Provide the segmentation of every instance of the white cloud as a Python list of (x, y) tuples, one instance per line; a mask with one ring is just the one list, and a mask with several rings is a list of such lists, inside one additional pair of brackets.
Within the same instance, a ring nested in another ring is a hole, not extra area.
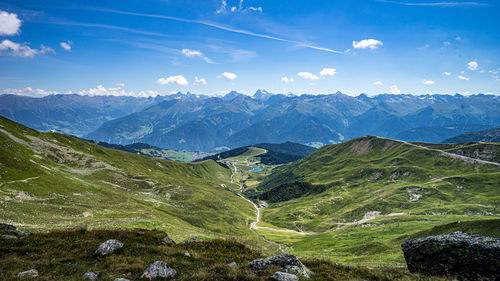
[(374, 85), (383, 85), (383, 82), (381, 81), (377, 81), (372, 84)]
[(435, 81), (431, 80), (423, 79), (422, 82), (424, 85), (434, 85), (435, 83)]
[(108, 88), (103, 87), (102, 85), (99, 85), (95, 88), (91, 88), (86, 90), (82, 90), (75, 92), (70, 91), (65, 93), (63, 93), (56, 91), (49, 91), (41, 89), (34, 89), (31, 87), (27, 87), (23, 89), (8, 89), (0, 90), (0, 94), (11, 94), (25, 96), (37, 97), (41, 97), (50, 95), (63, 94), (75, 94), (91, 96), (120, 96), (143, 97), (154, 97), (160, 95), (159, 91), (154, 91), (150, 90), (146, 91), (141, 91), (137, 93), (133, 92), (127, 92), (122, 89), (122, 87)]
[(353, 48), (358, 49), (362, 49), (369, 48), (373, 50), (378, 48), (378, 46), (382, 46), (384, 44), (380, 41), (375, 39), (364, 39), (366, 40), (357, 41), (353, 41)]
[(309, 72), (301, 72), (297, 73), (298, 76), (304, 79), (309, 80), (319, 80), (319, 77)]
[(452, 42), (446, 41), (442, 43), (446, 46), (450, 46), (452, 44), (450, 43)]
[(159, 78), (157, 81), (158, 84), (163, 85), (171, 85), (173, 84), (181, 86), (187, 86), (188, 84), (188, 82), (186, 78), (185, 77), (181, 75), (176, 75), (178, 76), (170, 76), (166, 78)]
[(463, 39), (459, 36), (456, 36), (455, 39), (457, 41), (459, 41)]
[(496, 70), (490, 70), (487, 72), (494, 74), (498, 74), (498, 71)]
[(478, 63), (476, 61), (472, 61), (468, 63), (468, 69), (472, 70), (473, 71), (478, 70)]
[(471, 79), (465, 76), (459, 75), (458, 78), (462, 80), (468, 81)]
[(48, 91), (41, 89), (34, 89), (31, 87), (27, 87), (23, 89), (5, 89), (0, 91), (1, 94), (8, 94), (24, 96), (39, 97), (50, 95), (60, 94), (59, 92), (55, 91)]
[(451, 74), (451, 72), (443, 72), (442, 75), (445, 76), (450, 76)]
[(182, 49), (181, 51), (183, 55), (189, 58), (193, 58), (198, 57), (202, 59), (206, 62), (209, 63), (213, 63), (213, 61), (204, 55), (201, 51), (188, 49)]
[(124, 86), (125, 88), (125, 84), (123, 83), (117, 83), (116, 85), (119, 87), (123, 88)]
[(61, 42), (60, 45), (64, 50), (70, 52), (72, 50), (72, 46), (73, 42), (72, 41), (68, 41), (66, 42)]
[(281, 80), (281, 82), (288, 83), (292, 83), (294, 81), (293, 77), (282, 77)]
[(228, 72), (224, 72), (218, 76), (216, 77), (219, 78), (223, 78), (227, 81), (232, 81), (238, 78), (238, 75), (237, 75), (233, 73)]
[(195, 83), (193, 84), (198, 85), (207, 85), (207, 82), (205, 78), (198, 78), (196, 75), (195, 79)]
[(400, 93), (402, 92), (398, 89), (397, 85), (392, 85), (390, 88), (390, 93), (396, 95), (402, 94)]
[(11, 13), (9, 13), (5, 11), (0, 11), (0, 35), (12, 35), (17, 34), (20, 30), (21, 22), (22, 21), (18, 19), (17, 14)]
[(323, 77), (328, 77), (328, 76), (330, 77), (335, 75), (336, 73), (336, 69), (332, 68), (323, 68), (320, 73), (320, 76)]
[(420, 47), (417, 47), (417, 50), (421, 51), (422, 50), (427, 49), (431, 46), (428, 44), (425, 45)]
[(6, 39), (0, 43), (0, 55), (7, 55), (28, 58), (32, 58), (36, 55), (44, 54), (49, 53), (55, 53), (54, 49), (43, 45), (41, 45), (40, 49), (33, 49), (24, 43), (20, 44)]
[[(240, 0), (238, 6), (232, 6), (229, 10), (229, 11), (233, 13), (242, 12), (263, 12), (263, 8), (259, 6), (257, 7), (253, 6), (245, 7), (243, 4), (244, 0)], [(226, 0), (222, 0), (219, 9), (216, 10), (216, 14), (224, 14), (228, 11), (228, 5)]]

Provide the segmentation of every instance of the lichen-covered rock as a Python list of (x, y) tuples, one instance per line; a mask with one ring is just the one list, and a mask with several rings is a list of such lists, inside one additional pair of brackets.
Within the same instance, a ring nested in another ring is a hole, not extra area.
[(170, 268), (166, 262), (162, 261), (157, 261), (152, 264), (148, 266), (148, 267), (141, 276), (141, 278), (146, 278), (151, 279), (159, 277), (165, 278), (169, 277), (173, 277), (176, 275), (176, 271), (174, 269)]
[(175, 243), (172, 239), (167, 236), (163, 238), (162, 241), (163, 244), (172, 245), (176, 244)]
[(271, 276), (272, 281), (273, 280), (284, 281), (298, 281), (299, 279), (296, 275), (282, 272), (276, 272), (275, 274)]
[(107, 240), (107, 241), (101, 244), (95, 252), (95, 254), (101, 255), (103, 256), (108, 255), (119, 249), (123, 247), (123, 243), (117, 240), (113, 239), (109, 240)]
[(86, 279), (94, 281), (98, 279), (99, 273), (100, 272), (87, 272), (83, 274), (83, 278)]
[(181, 242), (180, 243), (180, 244), (193, 243), (199, 242), (203, 242), (203, 240), (202, 240), (197, 236), (193, 236), (195, 237), (192, 237)]
[(496, 278), (500, 278), (500, 239), (459, 232), (449, 234), (439, 235), (416, 239), (412, 239), (405, 241), (402, 245), (404, 255), (409, 271), (413, 273), (418, 273), (426, 275), (455, 277), (461, 280), (475, 280), (483, 278), (494, 280)]
[(0, 231), (13, 232), (17, 230), (15, 226), (9, 224), (1, 223), (0, 224)]
[(266, 269), (270, 266), (274, 266), (278, 267), (287, 272), (291, 272), (308, 278), (313, 274), (310, 270), (302, 264), (296, 256), (289, 254), (283, 254), (267, 258), (254, 260), (249, 263), (250, 268), (257, 270), (262, 270)]
[(39, 273), (36, 269), (32, 269), (27, 271), (21, 272), (20, 271), (17, 275), (18, 278), (33, 278), (38, 276), (39, 274)]

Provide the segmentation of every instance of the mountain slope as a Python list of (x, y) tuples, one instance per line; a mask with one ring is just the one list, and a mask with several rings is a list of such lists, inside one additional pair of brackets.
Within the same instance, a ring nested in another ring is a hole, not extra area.
[(116, 96), (85, 96), (73, 94), (71, 95), (51, 95), (41, 98), (37, 98), (13, 95), (0, 95), (0, 115), (38, 130), (45, 131), (53, 130), (77, 136), (83, 136), (99, 128), (104, 122), (128, 115), (154, 103), (156, 99), (150, 98), (120, 97)]
[(264, 152), (256, 156), (260, 159), (260, 163), (267, 165), (276, 165), (283, 164), (298, 160), (306, 156), (315, 151), (315, 148), (297, 143), (287, 142), (279, 144), (263, 143), (236, 148), (231, 150), (219, 153), (203, 158), (202, 160), (212, 159), (213, 160), (221, 160), (242, 155), (248, 152), (252, 147), (264, 149)]
[(443, 143), (453, 143), (476, 142), (480, 142), (478, 141), (487, 142), (500, 142), (500, 128), (495, 129), (479, 131), (469, 132), (449, 138), (443, 141)]
[(129, 228), (156, 228), (166, 230), (174, 237), (181, 238), (197, 234), (209, 236), (228, 235), (248, 235), (247, 221), (254, 217), (253, 207), (231, 192), (230, 171), (211, 160), (195, 163), (182, 163), (150, 158), (126, 152), (106, 148), (79, 139), (56, 133), (41, 133), (0, 117), (0, 199), (2, 206), (0, 221), (10, 223), (28, 229), (44, 230), (83, 226), (94, 228), (120, 227)]
[[(303, 159), (286, 166), (279, 168), (260, 185), (259, 189), (264, 192), (261, 196), (272, 196), (276, 202), (280, 202), (280, 190), (282, 199), (287, 199), (291, 190), (302, 190), (305, 183), (310, 188), (320, 188), (319, 194), (308, 196), (307, 190), (298, 193), (298, 199), (276, 204), (270, 212), (264, 215), (264, 219), (280, 225), (289, 227), (295, 223), (300, 223), (306, 229), (314, 230), (329, 229), (347, 221), (360, 220), (370, 212), (378, 212), (383, 215), (398, 213), (426, 214), (431, 213), (463, 214), (470, 213), (497, 213), (495, 205), (500, 199), (497, 187), (500, 182), (500, 164), (466, 157), (419, 145), (374, 137), (363, 137), (342, 144), (326, 146)], [(494, 150), (495, 155), (500, 150)]]

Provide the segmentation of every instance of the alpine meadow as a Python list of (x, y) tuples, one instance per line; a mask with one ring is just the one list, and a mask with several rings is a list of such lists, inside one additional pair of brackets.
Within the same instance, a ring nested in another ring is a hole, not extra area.
[(493, 0), (463, 1), (408, 0), (312, 1), (213, 0), (73, 1), (2, 0), (0, 10), (0, 280), (88, 280), (95, 281), (172, 280), (199, 281), (316, 280), (377, 281), (500, 280), (500, 35), (497, 22), (500, 4)]

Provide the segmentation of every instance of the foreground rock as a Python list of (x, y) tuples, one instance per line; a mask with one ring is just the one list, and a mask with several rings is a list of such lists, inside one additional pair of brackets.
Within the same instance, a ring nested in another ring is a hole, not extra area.
[(152, 264), (148, 266), (148, 267), (145, 271), (141, 276), (141, 278), (145, 278), (152, 279), (160, 277), (165, 278), (169, 277), (173, 277), (176, 275), (176, 271), (174, 269), (170, 268), (166, 262), (162, 261), (157, 261)]
[(7, 239), (13, 239), (22, 238), (30, 235), (29, 234), (29, 233), (24, 231), (20, 231), (14, 226), (9, 224), (1, 223), (0, 224), (0, 232), (5, 232), (10, 233), (6, 235), (2, 235), (2, 238)]
[(296, 256), (289, 254), (283, 254), (267, 258), (254, 260), (249, 263), (250, 268), (257, 270), (262, 270), (266, 269), (270, 266), (274, 266), (278, 267), (287, 272), (291, 272), (309, 278), (312, 274), (312, 272), (300, 262)]
[(123, 243), (117, 240), (113, 239), (109, 240), (107, 240), (107, 241), (101, 244), (95, 252), (95, 254), (98, 254), (103, 256), (108, 255), (119, 249), (123, 247)]
[(16, 231), (16, 227), (15, 226), (3, 223), (0, 223), (0, 231), (12, 232)]
[(17, 276), (17, 277), (22, 278), (33, 278), (38, 276), (39, 274), (37, 270), (36, 269), (32, 269), (30, 270), (18, 273)]
[(175, 243), (172, 239), (167, 236), (162, 239), (162, 243), (169, 245), (175, 245)]
[(193, 236), (195, 237), (192, 237), (181, 242), (180, 243), (180, 244), (193, 243), (203, 242), (203, 240), (202, 240), (197, 236)]
[(85, 272), (87, 273), (83, 274), (83, 278), (85, 279), (94, 281), (98, 279), (99, 273), (100, 272)]
[(296, 275), (282, 272), (276, 272), (271, 278), (272, 280), (285, 281), (298, 281), (299, 279)]
[(460, 280), (473, 280), (484, 279), (493, 280), (500, 277), (500, 239), (459, 232), (449, 234), (430, 236), (423, 238), (406, 240), (402, 245), (404, 255), (408, 268), (411, 273), (418, 273), (427, 275), (456, 277)]

